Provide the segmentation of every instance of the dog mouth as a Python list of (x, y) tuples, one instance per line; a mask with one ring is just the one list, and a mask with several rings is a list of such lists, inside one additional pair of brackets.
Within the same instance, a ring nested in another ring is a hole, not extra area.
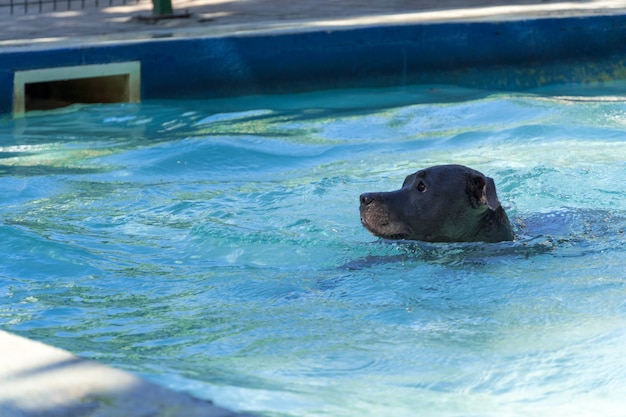
[(383, 239), (394, 240), (409, 240), (410, 234), (408, 233), (396, 233), (392, 234), (374, 234), (378, 237)]
[(364, 228), (368, 230), (372, 234), (377, 237), (385, 239), (394, 240), (407, 240), (410, 236), (410, 232), (406, 230), (402, 230), (396, 225), (388, 221), (383, 221), (379, 222), (374, 226), (369, 223), (367, 219), (361, 216), (360, 220)]
[(409, 235), (404, 233), (402, 234), (397, 234), (385, 236), (379, 236), (382, 238), (392, 240), (409, 240)]

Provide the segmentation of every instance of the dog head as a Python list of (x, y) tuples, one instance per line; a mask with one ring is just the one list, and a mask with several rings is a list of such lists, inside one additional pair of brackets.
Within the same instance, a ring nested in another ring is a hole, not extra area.
[(360, 207), (361, 221), (364, 227), (376, 236), (389, 239), (398, 239), (419, 240), (433, 242), (451, 242), (478, 241), (495, 242), (505, 240), (512, 240), (513, 236), (508, 219), (498, 200), (494, 181), (476, 170), (460, 165), (440, 165), (421, 170), (406, 177), (401, 189), (390, 192), (365, 193), (360, 196)]

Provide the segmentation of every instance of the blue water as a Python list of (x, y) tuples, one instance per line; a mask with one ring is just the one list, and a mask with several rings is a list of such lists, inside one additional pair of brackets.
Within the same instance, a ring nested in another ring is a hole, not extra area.
[[(626, 89), (619, 83), (593, 87), (568, 86), (520, 94), (504, 94), (439, 86), (317, 92), (308, 94), (201, 101), (150, 101), (136, 105), (80, 106), (0, 121), (0, 295), (0, 328), (39, 340), (135, 373), (163, 385), (211, 399), (219, 405), (269, 416), (618, 416), (626, 409), (626, 250), (624, 232), (626, 225)], [(380, 242), (361, 228), (358, 211), (359, 193), (398, 189), (407, 173), (442, 162), (470, 165), (495, 179), (500, 199), (519, 232), (517, 242), (497, 244), (412, 244)]]

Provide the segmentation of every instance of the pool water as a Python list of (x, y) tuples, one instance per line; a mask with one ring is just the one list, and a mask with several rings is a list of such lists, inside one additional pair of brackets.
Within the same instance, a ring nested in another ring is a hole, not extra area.
[[(621, 415), (626, 406), (626, 249), (623, 231), (626, 226), (626, 89), (623, 83), (588, 86), (565, 86), (516, 94), (433, 86), (331, 91), (289, 95), (197, 101), (150, 101), (140, 104), (83, 106), (0, 121), (0, 252), (0, 327), (133, 372), (163, 385), (214, 400), (219, 405), (269, 416), (534, 416)], [(442, 162), (468, 165), (495, 179), (500, 199), (518, 231), (517, 241), (497, 244), (416, 244), (379, 241), (360, 226), (357, 197), (364, 191), (397, 190), (408, 173)]]

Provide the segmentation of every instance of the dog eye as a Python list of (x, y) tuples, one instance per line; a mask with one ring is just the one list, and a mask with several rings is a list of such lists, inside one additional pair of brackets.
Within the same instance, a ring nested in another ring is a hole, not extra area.
[(423, 181), (420, 181), (416, 187), (419, 192), (424, 192), (426, 190), (426, 186)]

